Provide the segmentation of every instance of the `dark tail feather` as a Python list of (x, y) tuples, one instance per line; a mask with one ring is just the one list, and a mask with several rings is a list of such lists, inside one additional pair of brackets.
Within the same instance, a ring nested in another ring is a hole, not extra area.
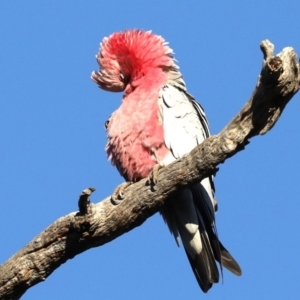
[(230, 271), (236, 275), (238, 276), (242, 275), (242, 271), (239, 265), (229, 252), (222, 244), (219, 240), (219, 244), (221, 252), (221, 262), (223, 265), (225, 267)]
[(206, 259), (201, 255), (198, 256), (197, 259), (192, 259), (191, 257), (186, 250), (185, 250), (196, 279), (202, 291), (206, 293), (212, 286), (212, 284), (209, 279), (207, 267), (206, 268), (207, 264)]
[(202, 245), (202, 250), (201, 254), (205, 257), (206, 265), (208, 268), (209, 279), (211, 283), (217, 283), (219, 280), (219, 273), (218, 268), (215, 261), (214, 250), (213, 252), (212, 246), (209, 235), (207, 233), (206, 228), (202, 219), (200, 217), (199, 220), (199, 227)]
[(201, 289), (206, 292), (212, 287), (213, 283), (217, 283), (220, 277), (217, 262), (219, 262), (222, 276), (222, 266), (226, 267), (230, 271), (237, 275), (241, 275), (241, 269), (238, 264), (218, 239), (217, 230), (215, 224), (215, 215), (213, 202), (203, 186), (200, 183), (192, 187), (183, 189), (176, 194), (176, 198), (169, 202), (171, 203), (163, 208), (161, 212), (177, 242), (180, 235), (184, 247), (191, 266), (197, 281)]
[[(203, 292), (207, 292), (211, 287), (213, 283), (219, 282), (219, 273), (218, 268), (216, 264), (214, 254), (213, 256), (213, 251), (211, 247), (209, 239), (205, 231), (200, 233), (202, 245), (202, 250), (194, 259), (191, 257), (186, 249), (185, 250), (191, 266), (197, 281)], [(201, 231), (202, 227), (200, 230)]]
[(222, 273), (222, 266), (223, 266), (230, 271), (236, 275), (241, 276), (242, 272), (240, 267), (236, 261), (229, 252), (223, 245), (220, 241), (218, 237), (217, 230), (215, 223), (214, 212), (212, 211), (212, 207), (210, 202), (205, 201), (206, 196), (202, 194), (207, 192), (205, 190), (201, 185), (195, 185), (192, 189), (195, 201), (195, 206), (197, 207), (198, 213), (203, 219), (207, 232), (211, 246), (213, 250), (215, 260), (219, 262), (221, 271)]

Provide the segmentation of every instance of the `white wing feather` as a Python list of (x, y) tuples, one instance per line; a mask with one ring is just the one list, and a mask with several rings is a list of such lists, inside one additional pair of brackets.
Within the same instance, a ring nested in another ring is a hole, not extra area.
[(161, 91), (161, 93), (158, 104), (161, 113), (164, 130), (165, 144), (172, 152), (174, 156), (174, 160), (183, 156), (184, 154), (188, 153), (206, 138), (203, 128), (196, 111), (186, 93), (170, 85), (165, 85)]

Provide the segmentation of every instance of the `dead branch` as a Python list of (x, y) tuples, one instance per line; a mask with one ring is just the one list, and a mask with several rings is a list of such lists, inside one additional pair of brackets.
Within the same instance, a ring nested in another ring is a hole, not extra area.
[(159, 211), (170, 195), (181, 187), (199, 181), (208, 176), (217, 172), (217, 165), (244, 149), (251, 137), (264, 134), (274, 126), (286, 105), (299, 89), (300, 83), (300, 69), (297, 56), (292, 48), (285, 48), (278, 55), (274, 56), (274, 46), (267, 40), (261, 43), (261, 47), (264, 57), (262, 69), (256, 86), (251, 97), (242, 109), (218, 135), (211, 137), (198, 146), (189, 154), (159, 171), (157, 184), (154, 190), (143, 180), (129, 187), (126, 191), (125, 198), (117, 205), (113, 205), (109, 197), (96, 204), (90, 204), (88, 197), (93, 190), (92, 188), (85, 190), (79, 200), (79, 212), (71, 213), (58, 219), (21, 250), (0, 267), (0, 299), (18, 299), (32, 286), (46, 279), (59, 266), (80, 253), (94, 247), (100, 246), (113, 240), (123, 234), (142, 224), (149, 217)]

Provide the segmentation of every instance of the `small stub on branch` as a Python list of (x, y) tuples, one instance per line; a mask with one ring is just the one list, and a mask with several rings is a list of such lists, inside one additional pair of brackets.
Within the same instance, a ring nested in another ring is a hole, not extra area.
[(84, 215), (87, 214), (91, 213), (91, 209), (90, 204), (91, 203), (89, 197), (96, 189), (92, 187), (86, 188), (88, 189), (83, 190), (79, 197), (78, 204), (80, 214)]
[(260, 47), (261, 51), (262, 51), (264, 56), (264, 60), (267, 60), (274, 56), (274, 48), (275, 48), (273, 44), (268, 40), (265, 40), (261, 42)]

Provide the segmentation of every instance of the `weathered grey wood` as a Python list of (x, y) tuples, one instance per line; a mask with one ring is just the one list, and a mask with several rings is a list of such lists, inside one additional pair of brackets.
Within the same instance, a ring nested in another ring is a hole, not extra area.
[(300, 88), (300, 68), (296, 53), (292, 48), (286, 48), (275, 57), (273, 53), (274, 47), (267, 39), (260, 44), (264, 57), (262, 70), (252, 96), (242, 109), (233, 119), (218, 135), (210, 137), (197, 147), (188, 155), (159, 171), (157, 184), (154, 190), (146, 184), (146, 179), (128, 187), (124, 198), (119, 205), (112, 205), (109, 197), (96, 204), (89, 204), (88, 196), (93, 190), (92, 188), (84, 191), (79, 200), (80, 213), (72, 213), (57, 220), (22, 249), (0, 267), (0, 299), (18, 299), (32, 286), (44, 280), (57, 268), (63, 263), (84, 251), (107, 243), (138, 226), (160, 209), (168, 199), (169, 195), (185, 185), (191, 184), (217, 172), (217, 165), (244, 149), (251, 137), (265, 133), (272, 128), (280, 116), (285, 106)]

